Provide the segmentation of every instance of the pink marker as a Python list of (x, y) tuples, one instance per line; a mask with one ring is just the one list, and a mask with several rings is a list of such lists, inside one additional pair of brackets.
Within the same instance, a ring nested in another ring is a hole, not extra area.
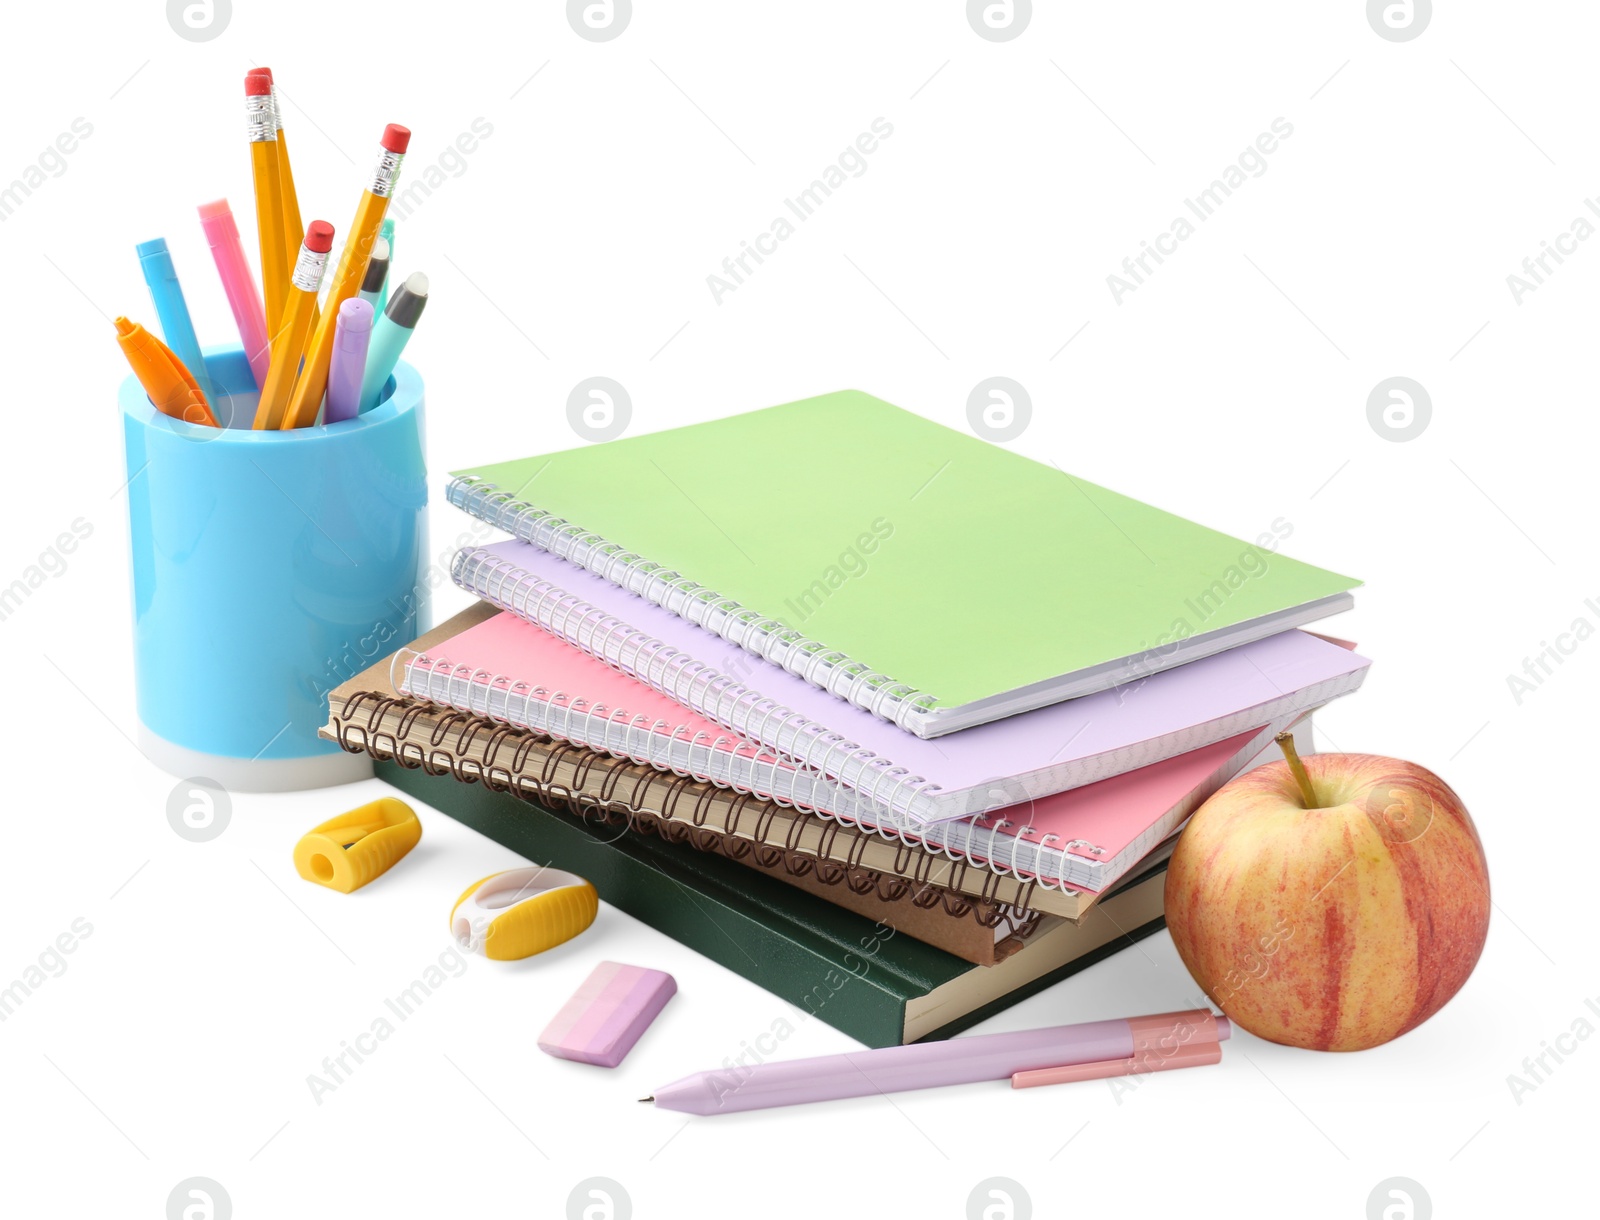
[(369, 342), (373, 327), (374, 311), (371, 302), (353, 296), (341, 304), (338, 312), (327, 386), (324, 423), (329, 424), (353, 418), (359, 413), (360, 395), (367, 359)]
[(198, 213), (209, 244), (258, 389), (264, 386), (270, 363), (269, 342), (262, 299), (244, 252), (235, 220), (226, 198), (198, 206)]
[[(1215, 1061), (1208, 1055), (1195, 1056), (1184, 1048), (1215, 1044), (1230, 1037), (1231, 1024), (1205, 1009), (901, 1046), (810, 1059), (742, 1064), (683, 1078), (642, 1099), (664, 1108), (703, 1116), (900, 1091), (1022, 1077), (1019, 1087), (1054, 1081), (1033, 1075), (1074, 1065), (1095, 1065), (1087, 1078), (1157, 1069), (1162, 1056), (1186, 1061), (1172, 1066)], [(1151, 1066), (1132, 1066), (1148, 1052)]]

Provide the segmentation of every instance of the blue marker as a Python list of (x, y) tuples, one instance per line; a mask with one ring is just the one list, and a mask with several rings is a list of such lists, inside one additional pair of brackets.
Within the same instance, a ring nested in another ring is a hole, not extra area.
[(209, 394), (210, 388), (199, 345), (176, 271), (164, 238), (156, 238), (137, 244), (136, 250), (166, 344), (188, 370)]
[(429, 286), (427, 276), (419, 271), (408, 277), (391, 297), (386, 312), (373, 328), (368, 350), (360, 398), (360, 410), (364, 413), (375, 407), (427, 303)]

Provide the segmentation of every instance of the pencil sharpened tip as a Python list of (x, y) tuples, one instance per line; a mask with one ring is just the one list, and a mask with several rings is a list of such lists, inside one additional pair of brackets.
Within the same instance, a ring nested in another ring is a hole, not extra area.
[(648, 1096), (637, 1100), (641, 1103), (653, 1103), (655, 1097), (651, 1096)]

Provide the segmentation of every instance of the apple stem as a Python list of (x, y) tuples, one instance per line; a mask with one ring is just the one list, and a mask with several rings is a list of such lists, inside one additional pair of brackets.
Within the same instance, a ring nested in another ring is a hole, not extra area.
[(1311, 809), (1320, 808), (1321, 804), (1306, 768), (1296, 749), (1292, 732), (1285, 731), (1278, 734), (1275, 739), (1286, 759), (1290, 769), (1300, 789), (1306, 808)]

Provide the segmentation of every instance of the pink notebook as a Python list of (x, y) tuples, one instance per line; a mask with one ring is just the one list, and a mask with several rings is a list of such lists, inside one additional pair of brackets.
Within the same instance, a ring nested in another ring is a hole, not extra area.
[[(1054, 863), (1054, 871), (1075, 888), (1099, 893), (1171, 835), (1199, 805), (1230, 779), (1258, 762), (1282, 756), (1273, 743), (1280, 726), (1262, 728), (1090, 785), (986, 814), (976, 819), (937, 824), (923, 829), (924, 838), (931, 842), (937, 831), (940, 846), (977, 860), (989, 861), (1003, 854), (1017, 871), (1038, 877), (1046, 854), (1063, 853), (1067, 859)], [(1296, 733), (1308, 750), (1310, 726)], [(1007, 842), (1005, 852), (997, 844)]]
[(1053, 796), (1017, 803), (977, 818), (917, 824), (827, 776), (749, 742), (511, 613), (502, 612), (453, 637), (426, 656), (402, 652), (397, 659), (396, 686), (402, 693), (529, 729), (580, 745), (790, 804), (995, 869), (1092, 892), (1102, 891), (1147, 854), (1221, 785), (1248, 766), (1286, 724), (1264, 725), (1160, 762)]
[(397, 689), (469, 711), (669, 769), (676, 769), (675, 756), (709, 751), (782, 766), (787, 760), (678, 704), (675, 700), (509, 613), (501, 612), (453, 637), (432, 654), (409, 662)]

